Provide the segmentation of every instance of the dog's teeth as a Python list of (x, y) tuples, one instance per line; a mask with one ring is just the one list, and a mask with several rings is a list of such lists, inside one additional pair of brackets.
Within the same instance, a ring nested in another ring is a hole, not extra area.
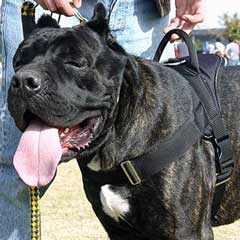
[(65, 134), (69, 133), (70, 129), (69, 128), (65, 128), (64, 132)]

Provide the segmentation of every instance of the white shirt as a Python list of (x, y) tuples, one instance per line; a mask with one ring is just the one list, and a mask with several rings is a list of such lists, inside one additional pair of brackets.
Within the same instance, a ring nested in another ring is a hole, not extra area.
[(225, 49), (226, 54), (230, 60), (238, 60), (239, 58), (239, 47), (237, 43), (233, 42), (229, 43), (226, 47), (226, 51)]
[(220, 52), (222, 56), (224, 56), (225, 46), (220, 42), (218, 40), (215, 44), (216, 52)]

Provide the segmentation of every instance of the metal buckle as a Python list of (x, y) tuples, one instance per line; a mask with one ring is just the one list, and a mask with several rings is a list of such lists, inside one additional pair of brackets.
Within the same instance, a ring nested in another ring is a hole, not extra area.
[(137, 172), (132, 162), (130, 161), (125, 161), (120, 164), (120, 165), (126, 176), (131, 184), (132, 185), (137, 185), (141, 183), (142, 182), (140, 177)]
[(230, 179), (230, 177), (220, 182), (216, 183), (216, 187), (221, 185), (229, 181)]
[(220, 145), (219, 147), (219, 143), (218, 140), (213, 136), (215, 135), (206, 135), (206, 133), (203, 137), (204, 140), (211, 142), (214, 148), (215, 154), (217, 155), (218, 159), (221, 159), (222, 155), (222, 151)]

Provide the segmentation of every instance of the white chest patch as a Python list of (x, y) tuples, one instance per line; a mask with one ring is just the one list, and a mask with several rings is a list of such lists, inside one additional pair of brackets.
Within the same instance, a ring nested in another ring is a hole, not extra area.
[(110, 189), (110, 185), (105, 185), (101, 187), (100, 195), (100, 199), (103, 207), (103, 211), (109, 216), (112, 217), (115, 221), (119, 221), (119, 219), (124, 218), (125, 213), (126, 214), (130, 211), (130, 207), (129, 203), (127, 199), (122, 198), (120, 194), (114, 192)]

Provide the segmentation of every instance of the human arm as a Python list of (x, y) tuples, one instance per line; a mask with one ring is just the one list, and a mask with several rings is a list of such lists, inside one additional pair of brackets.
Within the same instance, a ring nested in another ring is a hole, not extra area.
[[(170, 23), (164, 30), (165, 33), (171, 30), (172, 29), (176, 28), (184, 30), (188, 34), (192, 31), (196, 24), (200, 23), (204, 20), (205, 14), (205, 7), (206, 9), (205, 3), (206, 5), (205, 0), (175, 0), (176, 10), (176, 17), (173, 18)], [(175, 35), (173, 35), (171, 40), (173, 41), (179, 38)]]
[[(59, 13), (68, 16), (73, 16), (74, 14), (74, 12), (73, 7), (78, 8), (82, 5), (81, 4), (82, 0), (75, 0), (71, 1), (63, 0), (36, 0), (36, 2), (42, 6), (45, 10), (50, 10), (48, 11)], [(71, 4), (69, 3), (70, 1), (71, 3)]]

